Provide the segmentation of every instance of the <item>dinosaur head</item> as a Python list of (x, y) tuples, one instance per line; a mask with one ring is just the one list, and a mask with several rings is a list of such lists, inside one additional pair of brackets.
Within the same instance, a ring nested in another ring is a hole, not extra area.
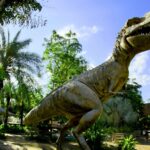
[(136, 54), (147, 50), (150, 49), (150, 12), (146, 14), (145, 15), (145, 16), (141, 18), (135, 17), (133, 18), (128, 20), (121, 32), (120, 46), (124, 49), (133, 49), (134, 53)]

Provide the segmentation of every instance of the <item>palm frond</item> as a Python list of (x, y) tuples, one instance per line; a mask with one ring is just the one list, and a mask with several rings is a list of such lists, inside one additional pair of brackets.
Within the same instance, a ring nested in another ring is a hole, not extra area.
[(15, 67), (15, 70), (22, 70), (35, 74), (37, 73), (37, 70), (33, 67), (31, 67), (33, 66), (24, 62), (20, 63), (22, 62), (14, 62), (13, 65), (12, 69), (13, 68), (12, 72), (13, 71)]
[(36, 67), (34, 68), (38, 71), (36, 72), (40, 72), (41, 68), (41, 61), (42, 63), (40, 56), (34, 53), (24, 52), (20, 52), (19, 54), (18, 52), (18, 57), (17, 61), (21, 63), (23, 63), (27, 65), (28, 64), (33, 67)]
[(6, 40), (4, 31), (2, 27), (0, 25), (0, 33), (2, 41), (1, 46), (2, 47), (4, 48), (6, 44)]
[(27, 40), (26, 40), (22, 42), (12, 42), (8, 44), (10, 45), (7, 45), (6, 50), (7, 48), (6, 53), (6, 59), (10, 59), (10, 56), (12, 60), (13, 58), (16, 59), (20, 50), (24, 48), (30, 44), (31, 40), (29, 39)]
[(11, 43), (10, 42), (10, 33), (8, 29), (7, 38), (7, 44)]
[(19, 70), (17, 69), (13, 71), (13, 75), (16, 79), (18, 81), (21, 79), (25, 80), (23, 81), (29, 84), (31, 83), (32, 84), (36, 83), (36, 82), (33, 77), (33, 75), (25, 70)]
[(30, 39), (29, 39), (19, 42), (14, 43), (17, 45), (17, 49), (20, 50), (24, 49), (25, 48), (30, 44), (32, 40)]
[(37, 63), (41, 63), (41, 57), (38, 55), (34, 53), (25, 52), (22, 52), (18, 53), (18, 58), (21, 62), (21, 60), (31, 63), (35, 63), (33, 62)]
[(13, 39), (12, 43), (13, 42), (17, 42), (18, 39), (20, 35), (21, 31), (22, 30), (19, 30)]
[[(6, 78), (10, 79), (12, 75), (20, 85), (21, 78), (23, 82), (30, 83), (33, 85), (35, 83), (34, 79), (33, 74), (36, 74), (40, 72), (41, 64), (41, 59), (38, 55), (34, 53), (27, 52), (21, 51), (25, 48), (31, 43), (31, 39), (28, 39), (20, 41), (18, 40), (21, 32), (21, 30), (17, 32), (17, 33), (11, 42), (10, 40), (9, 42), (10, 34), (8, 30), (8, 32), (7, 43), (6, 41), (6, 37), (3, 29), (1, 27), (0, 30), (0, 35), (2, 39), (2, 41), (0, 51), (0, 62), (2, 65), (4, 69), (6, 75), (5, 79)], [(37, 83), (36, 84), (37, 86)]]

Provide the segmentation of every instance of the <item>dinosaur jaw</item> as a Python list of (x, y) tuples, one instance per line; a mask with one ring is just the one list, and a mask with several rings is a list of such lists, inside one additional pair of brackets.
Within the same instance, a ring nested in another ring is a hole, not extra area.
[(147, 21), (146, 25), (141, 25), (133, 30), (129, 35), (127, 35), (126, 39), (129, 44), (134, 48), (138, 50), (138, 52), (140, 52), (150, 49), (150, 23), (148, 22)]
[(130, 36), (126, 38), (127, 42), (135, 49), (139, 51), (136, 52), (140, 52), (150, 49), (150, 33), (146, 33), (148, 34), (143, 34), (134, 36)]

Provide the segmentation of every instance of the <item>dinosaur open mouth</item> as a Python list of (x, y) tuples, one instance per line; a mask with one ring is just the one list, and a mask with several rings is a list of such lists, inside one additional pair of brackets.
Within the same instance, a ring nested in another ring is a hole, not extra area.
[(132, 33), (127, 36), (126, 40), (127, 42), (131, 47), (139, 49), (140, 51), (150, 49), (150, 27), (148, 24), (147, 26), (139, 27), (139, 28), (134, 30)]
[(142, 27), (138, 29), (137, 30), (132, 32), (129, 36), (141, 36), (145, 35), (143, 36), (150, 35), (150, 26), (146, 26), (148, 27)]

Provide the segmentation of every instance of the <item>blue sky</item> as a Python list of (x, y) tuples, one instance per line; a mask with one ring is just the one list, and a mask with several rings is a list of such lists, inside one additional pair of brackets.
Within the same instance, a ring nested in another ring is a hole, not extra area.
[[(105, 61), (107, 57), (111, 54), (114, 46), (117, 35), (120, 30), (128, 19), (137, 16), (143, 16), (146, 12), (150, 11), (150, 1), (146, 0), (84, 0), (49, 0), (48, 2), (41, 0), (43, 6), (43, 10), (40, 14), (48, 21), (46, 26), (41, 28), (41, 27), (34, 29), (27, 28), (23, 28), (21, 36), (22, 39), (31, 38), (33, 42), (32, 42), (28, 48), (28, 50), (38, 53), (42, 56), (44, 50), (44, 46), (42, 46), (44, 42), (44, 38), (49, 38), (52, 32), (55, 28), (60, 34), (64, 34), (66, 31), (71, 30), (77, 33), (78, 38), (83, 47), (83, 55), (87, 60), (91, 66), (96, 66), (100, 64)], [(141, 89), (143, 98), (146, 102), (150, 97), (150, 91), (149, 93), (150, 85), (150, 52), (146, 52), (141, 54), (134, 59), (130, 67), (130, 78), (136, 78), (138, 83), (142, 85)], [(5, 28), (10, 30), (12, 38), (20, 28), (15, 25), (10, 25)], [(43, 86), (46, 82), (45, 78), (40, 80), (40, 81)]]

